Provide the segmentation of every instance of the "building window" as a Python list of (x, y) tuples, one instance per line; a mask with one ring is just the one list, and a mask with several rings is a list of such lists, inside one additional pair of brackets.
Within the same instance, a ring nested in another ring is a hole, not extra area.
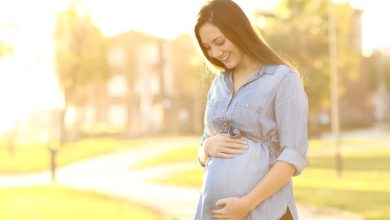
[(127, 109), (125, 106), (119, 105), (115, 105), (108, 108), (108, 122), (112, 125), (118, 126), (122, 126), (126, 125), (127, 121)]
[(108, 83), (107, 89), (110, 96), (124, 96), (127, 94), (128, 90), (126, 79), (126, 77), (122, 74), (117, 74), (113, 76)]

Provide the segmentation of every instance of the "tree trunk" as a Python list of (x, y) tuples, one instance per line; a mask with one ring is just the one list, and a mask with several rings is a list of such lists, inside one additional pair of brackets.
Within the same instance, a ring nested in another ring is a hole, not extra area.
[(66, 115), (68, 108), (66, 104), (65, 107), (61, 110), (60, 115), (60, 124), (59, 122), (60, 130), (60, 138), (59, 136), (60, 142), (60, 146), (63, 146), (67, 141), (66, 123)]
[(13, 155), (15, 151), (15, 142), (18, 131), (19, 129), (20, 123), (19, 120), (9, 132), (7, 136), (7, 150), (9, 154), (9, 155)]

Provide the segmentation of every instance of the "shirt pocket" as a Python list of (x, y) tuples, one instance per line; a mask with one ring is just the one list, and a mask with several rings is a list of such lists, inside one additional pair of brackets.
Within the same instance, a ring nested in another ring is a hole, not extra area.
[(233, 119), (233, 123), (235, 127), (245, 134), (249, 134), (251, 136), (257, 136), (261, 133), (259, 122), (260, 117), (262, 109), (263, 108), (259, 105), (254, 104), (250, 102), (241, 101), (236, 104), (234, 108)]

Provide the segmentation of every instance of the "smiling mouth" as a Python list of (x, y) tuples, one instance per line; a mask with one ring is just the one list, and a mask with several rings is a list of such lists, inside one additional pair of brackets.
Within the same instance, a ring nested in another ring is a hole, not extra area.
[(222, 59), (221, 58), (221, 62), (226, 62), (230, 57), (230, 53), (229, 55)]

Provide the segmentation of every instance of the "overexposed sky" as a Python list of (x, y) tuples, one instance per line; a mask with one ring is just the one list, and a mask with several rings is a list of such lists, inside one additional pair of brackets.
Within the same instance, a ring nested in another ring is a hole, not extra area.
[[(94, 23), (101, 28), (108, 37), (131, 29), (137, 29), (155, 35), (168, 38), (172, 38), (182, 31), (192, 32), (193, 26), (196, 19), (197, 12), (201, 6), (207, 0), (96, 0), (84, 0), (92, 15)], [(23, 0), (0, 0), (0, 39), (9, 33), (8, 24), (18, 24), (24, 28), (28, 26), (32, 29), (35, 29), (36, 34), (47, 35), (54, 25), (54, 19), (55, 13), (66, 8), (70, 1), (78, 1), (76, 0), (60, 0), (56, 1), (48, 0), (37, 0), (33, 1)], [(390, 6), (390, 2), (385, 0), (348, 0), (355, 6), (364, 9), (363, 18), (363, 47), (366, 52), (376, 48), (390, 45), (390, 29), (383, 26), (383, 22), (390, 20), (390, 15), (387, 11)], [(248, 14), (254, 7), (269, 10), (280, 0), (235, 0)], [(334, 0), (336, 2), (345, 1), (347, 0)]]
[(364, 53), (368, 53), (375, 49), (386, 47), (390, 47), (390, 28), (388, 28), (386, 24), (390, 19), (390, 15), (389, 11), (390, 7), (390, 1), (384, 0), (355, 0), (352, 2), (356, 3), (356, 6), (361, 8), (364, 10), (363, 12), (362, 29), (363, 27), (362, 36), (362, 40)]

